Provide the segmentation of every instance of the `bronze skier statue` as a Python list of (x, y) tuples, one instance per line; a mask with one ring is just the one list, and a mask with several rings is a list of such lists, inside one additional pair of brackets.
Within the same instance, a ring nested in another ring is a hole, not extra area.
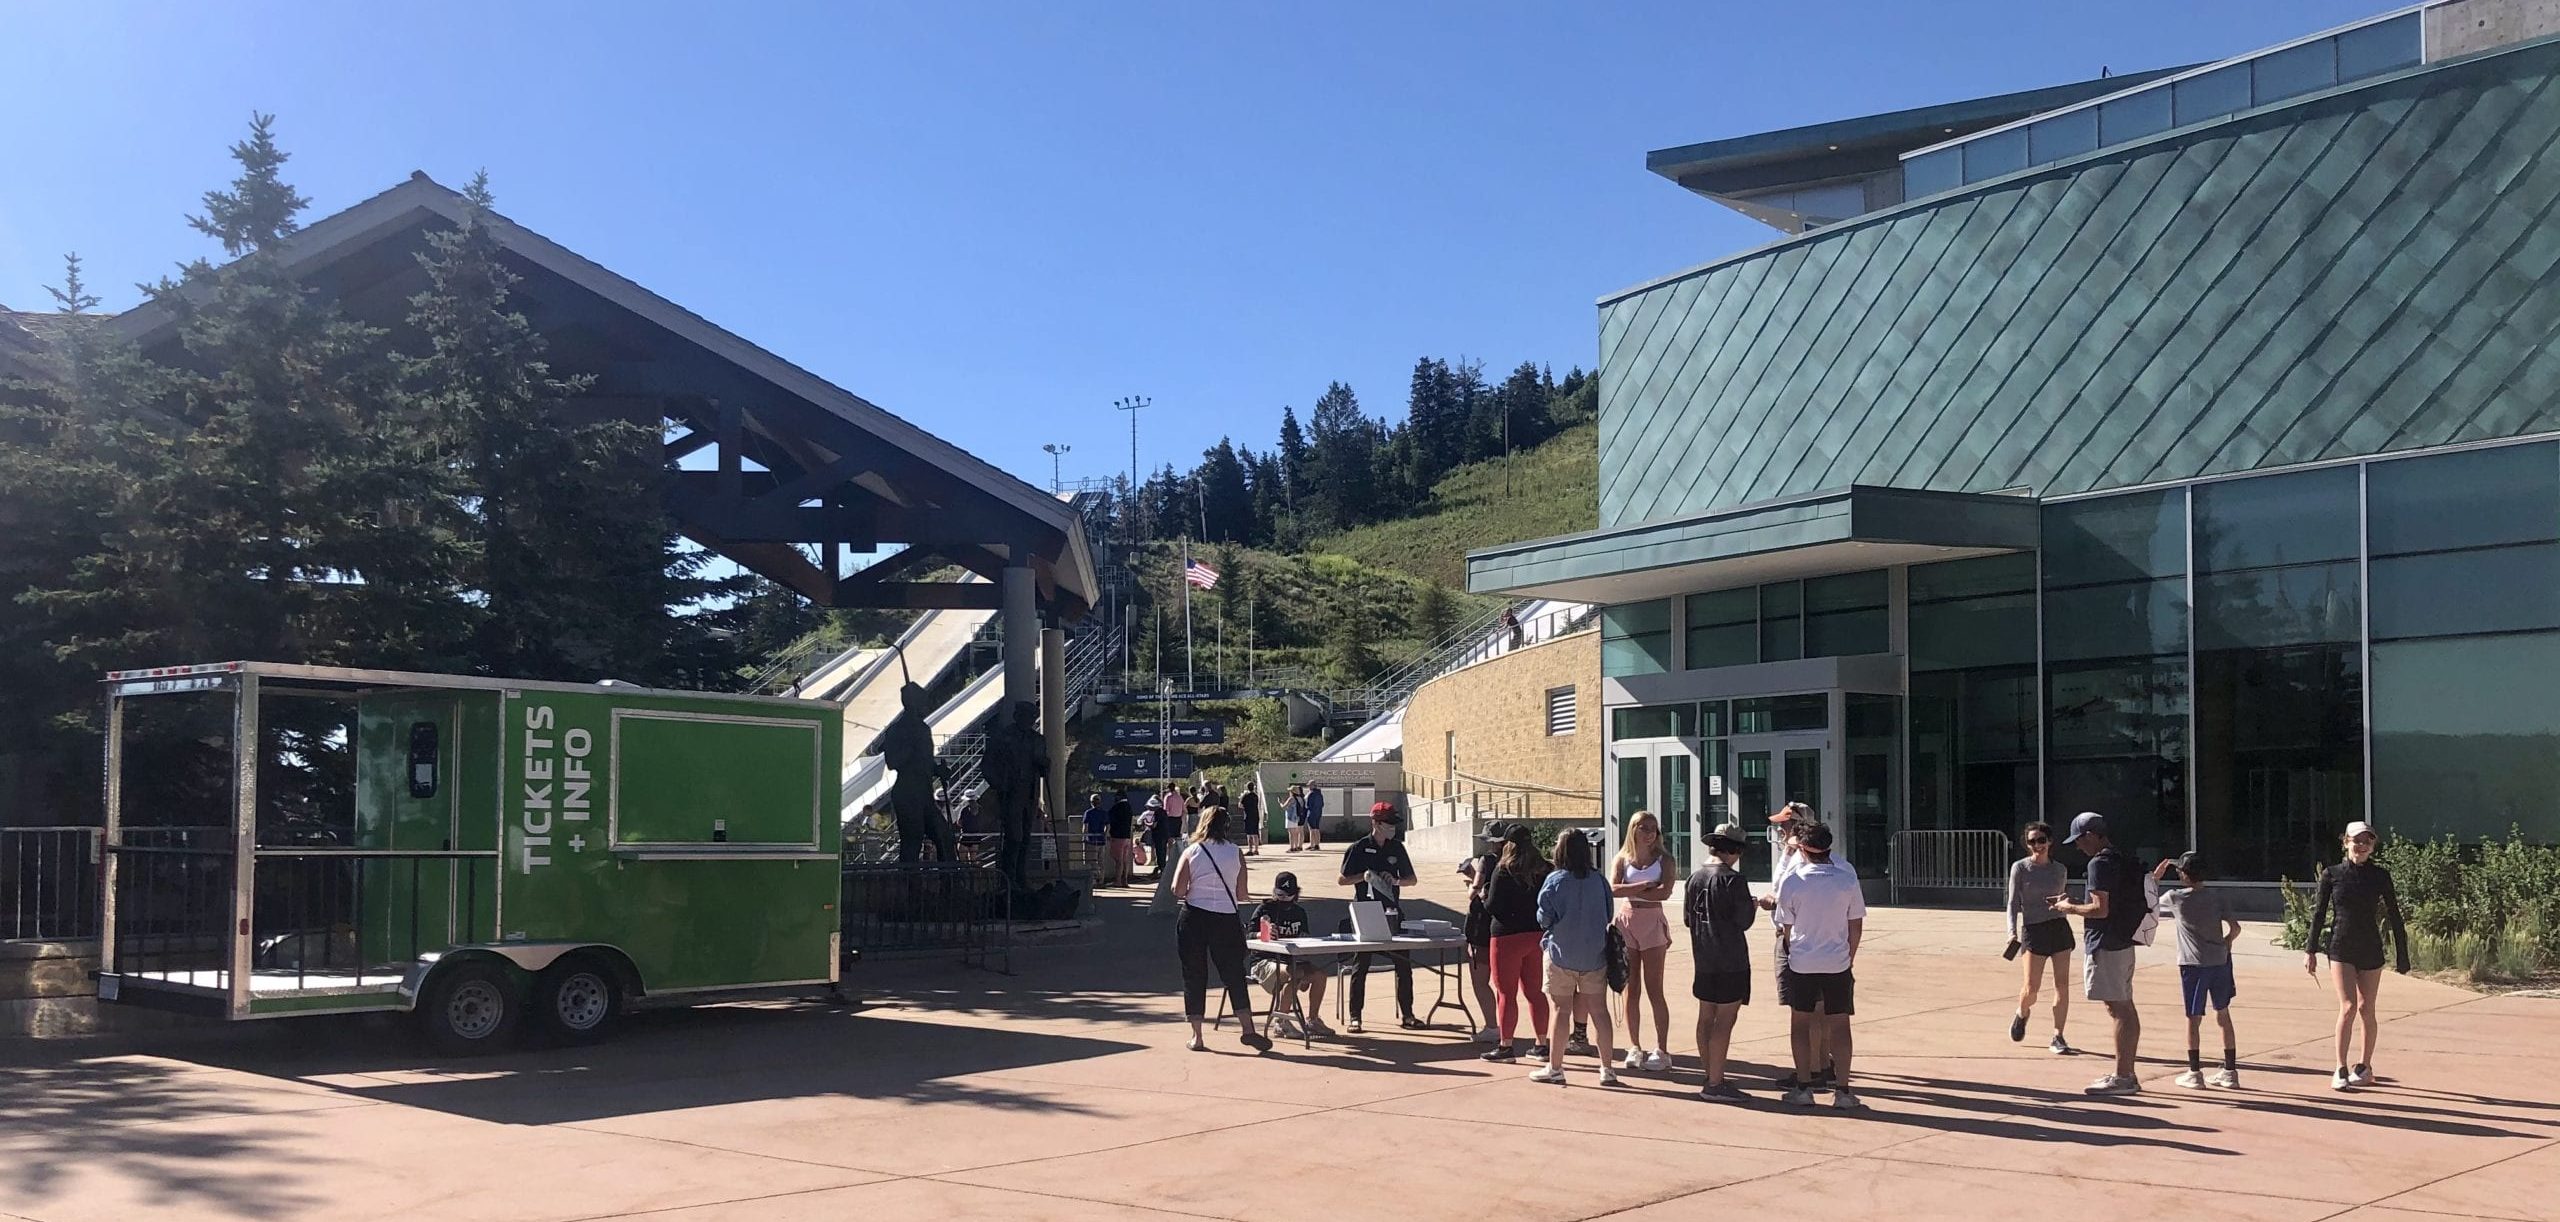
[(1019, 701), (989, 729), (983, 763), (987, 794), (1001, 823), (1002, 843), (999, 860), (1000, 868), (1017, 891), (1028, 891), (1027, 862), (1032, 827), (1038, 816), (1042, 787), (1051, 767), (1045, 739), (1037, 727), (1038, 711), (1031, 701)]
[(932, 798), (936, 782), (944, 778), (945, 769), (937, 757), (927, 719), (930, 709), (925, 689), (909, 681), (900, 689), (902, 712), (883, 730), (880, 741), (884, 765), (895, 774), (889, 799), (898, 829), (900, 863), (916, 862), (922, 842), (929, 838), (935, 846), (937, 860), (948, 862), (957, 860), (951, 827)]

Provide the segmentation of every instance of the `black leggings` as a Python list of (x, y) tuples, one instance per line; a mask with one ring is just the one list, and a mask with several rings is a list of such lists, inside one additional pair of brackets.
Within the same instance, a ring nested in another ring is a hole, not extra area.
[(1239, 917), (1234, 912), (1217, 912), (1186, 903), (1176, 917), (1177, 948), (1183, 976), (1186, 1017), (1195, 1020), (1205, 1017), (1209, 966), (1214, 963), (1227, 991), (1232, 1009), (1247, 1022), (1254, 1013), (1247, 988), (1244, 936)]

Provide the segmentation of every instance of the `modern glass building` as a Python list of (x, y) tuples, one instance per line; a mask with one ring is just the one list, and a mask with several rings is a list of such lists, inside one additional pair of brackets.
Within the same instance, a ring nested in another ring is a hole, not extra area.
[(1656, 170), (1788, 232), (1781, 241), (1616, 294), (1601, 303), (1600, 529), (1472, 554), (1470, 588), (1602, 603), (1607, 808), (1655, 808), (1685, 837), (1729, 816), (1757, 828), (1778, 801), (1805, 800), (1841, 829), (1862, 873), (1886, 871), (1902, 831), (1991, 830), (2097, 809), (2146, 857), (2196, 846), (2235, 879), (2303, 878), (2356, 818), (2415, 835), (2560, 837), (2560, 43), (2550, 4), (2442, 0), (2223, 62), (1656, 152)]

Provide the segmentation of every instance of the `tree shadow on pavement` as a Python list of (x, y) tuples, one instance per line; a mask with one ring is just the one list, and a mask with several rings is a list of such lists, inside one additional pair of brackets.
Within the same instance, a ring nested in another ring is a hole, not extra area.
[[(211, 1082), (183, 1067), (136, 1057), (82, 1056), (78, 1045), (40, 1042), (13, 1051), (0, 1074), (0, 1198), (14, 1210), (43, 1211), (49, 1200), (96, 1187), (94, 1181), (118, 1181), (137, 1186), (144, 1213), (181, 1210), (215, 1212), (246, 1218), (296, 1212), (320, 1203), (297, 1185), (296, 1166), (283, 1159), (280, 1139), (264, 1131), (254, 1105), (242, 1106), (235, 1084)], [(316, 1092), (301, 1101), (312, 1108), (341, 1104)], [(220, 1128), (184, 1122), (224, 1120)]]

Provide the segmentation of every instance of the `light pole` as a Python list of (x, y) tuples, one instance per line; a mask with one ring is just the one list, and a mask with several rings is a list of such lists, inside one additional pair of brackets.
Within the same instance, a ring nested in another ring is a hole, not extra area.
[(1053, 493), (1063, 492), (1062, 473), (1062, 456), (1071, 450), (1071, 445), (1064, 443), (1046, 443), (1041, 447), (1053, 458)]
[(1143, 396), (1129, 396), (1115, 401), (1115, 408), (1130, 413), (1131, 431), (1130, 495), (1134, 498), (1137, 494), (1139, 485), (1138, 440), (1138, 412), (1150, 405), (1151, 400)]

